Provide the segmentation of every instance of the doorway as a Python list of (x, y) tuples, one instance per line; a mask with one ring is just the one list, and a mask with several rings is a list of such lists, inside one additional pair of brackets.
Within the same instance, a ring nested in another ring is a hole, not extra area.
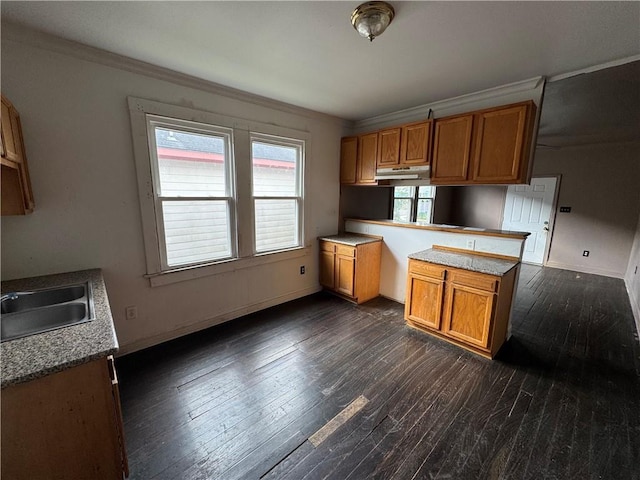
[(532, 232), (525, 240), (522, 262), (543, 265), (547, 255), (551, 235), (553, 207), (555, 201), (559, 178), (555, 176), (532, 178), (530, 185), (512, 185), (508, 187), (506, 196), (503, 216), (502, 229), (507, 230)]

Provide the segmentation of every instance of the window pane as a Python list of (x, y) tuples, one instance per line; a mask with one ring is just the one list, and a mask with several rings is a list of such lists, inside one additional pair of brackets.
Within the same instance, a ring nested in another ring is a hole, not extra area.
[(435, 195), (435, 187), (431, 186), (420, 186), (419, 189), (418, 194), (419, 198), (433, 198)]
[(417, 206), (417, 220), (422, 221), (431, 222), (432, 203), (432, 199), (419, 199)]
[(394, 197), (407, 198), (413, 198), (415, 193), (415, 187), (411, 186), (396, 186), (398, 187), (394, 187)]
[(252, 141), (252, 148), (253, 180), (253, 196), (298, 196), (297, 177), (298, 148), (270, 144), (256, 141)]
[(297, 200), (255, 199), (255, 224), (256, 252), (262, 252), (286, 248), (294, 247), (299, 245), (298, 234), (298, 223)]
[(231, 257), (231, 248), (228, 205), (223, 199), (214, 201), (163, 201), (163, 216), (168, 267), (225, 258)]
[(394, 220), (411, 222), (411, 211), (412, 199), (394, 199), (393, 218)]
[(225, 138), (221, 136), (208, 135), (156, 127), (155, 130), (160, 184), (159, 196), (216, 196), (220, 197), (227, 196), (225, 166), (226, 157)]

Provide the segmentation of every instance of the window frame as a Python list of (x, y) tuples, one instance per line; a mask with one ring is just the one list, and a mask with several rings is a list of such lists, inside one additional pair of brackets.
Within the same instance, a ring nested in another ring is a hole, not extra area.
[[(253, 255), (261, 255), (273, 253), (294, 248), (298, 248), (302, 246), (304, 241), (304, 201), (305, 155), (306, 149), (304, 140), (266, 134), (252, 131), (250, 133), (249, 140), (251, 155), (251, 203), (253, 223), (254, 227), (253, 234)], [(261, 143), (279, 146), (296, 148), (297, 152), (296, 167), (296, 183), (295, 188), (296, 192), (296, 196), (256, 196), (254, 186), (253, 163), (253, 145), (254, 141)], [(296, 233), (297, 245), (290, 247), (258, 251), (257, 244), (257, 232), (255, 231), (256, 219), (255, 204), (256, 206), (256, 199), (277, 200), (296, 200), (296, 216), (297, 224)]]
[[(410, 218), (407, 222), (417, 222), (418, 204), (420, 199), (431, 199), (431, 209), (429, 223), (432, 223), (433, 219), (433, 213), (435, 204), (436, 192), (436, 187), (432, 185), (399, 185), (397, 186), (392, 186), (393, 190), (391, 198), (390, 213), (390, 218), (395, 220), (393, 216), (395, 208), (395, 204), (396, 200), (408, 200), (411, 202), (410, 213)], [(413, 196), (408, 197), (396, 197), (396, 188), (405, 186), (414, 188)], [(433, 195), (429, 197), (420, 197), (419, 192), (421, 187), (428, 187), (433, 188)]]
[[(153, 192), (161, 269), (167, 271), (179, 268), (186, 268), (198, 265), (213, 263), (237, 258), (237, 233), (235, 173), (235, 163), (233, 155), (233, 129), (152, 114), (147, 114), (146, 117), (151, 169), (153, 184)], [(165, 196), (161, 191), (160, 163), (157, 154), (157, 147), (155, 131), (157, 127), (189, 133), (222, 137), (225, 144), (225, 196)], [(167, 258), (168, 254), (165, 234), (164, 205), (165, 201), (187, 201), (191, 202), (208, 201), (225, 201), (227, 210), (229, 247), (229, 256), (169, 266)]]
[[(245, 268), (309, 256), (313, 251), (313, 236), (309, 229), (311, 214), (309, 200), (304, 198), (308, 191), (309, 172), (306, 167), (310, 159), (311, 137), (308, 131), (243, 119), (213, 112), (133, 97), (127, 97), (129, 108), (142, 228), (146, 269), (144, 277), (148, 279), (152, 287), (240, 270)], [(232, 166), (235, 192), (235, 231), (236, 257), (204, 263), (198, 263), (166, 268), (161, 259), (157, 211), (154, 196), (153, 163), (151, 157), (147, 127), (147, 115), (212, 126), (233, 131), (233, 139), (229, 147), (235, 156)], [(304, 141), (304, 166), (300, 179), (303, 198), (303, 208), (300, 214), (300, 236), (299, 247), (259, 253), (254, 252), (254, 213), (252, 205), (252, 165), (250, 136), (251, 132)]]

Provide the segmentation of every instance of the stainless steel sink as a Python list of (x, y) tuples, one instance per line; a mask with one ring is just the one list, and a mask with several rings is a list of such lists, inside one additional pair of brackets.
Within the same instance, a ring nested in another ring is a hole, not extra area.
[(1, 318), (0, 323), (0, 332), (1, 342), (90, 321), (94, 319), (93, 298), (89, 283), (80, 284), (48, 289), (9, 293), (4, 295), (0, 307)]

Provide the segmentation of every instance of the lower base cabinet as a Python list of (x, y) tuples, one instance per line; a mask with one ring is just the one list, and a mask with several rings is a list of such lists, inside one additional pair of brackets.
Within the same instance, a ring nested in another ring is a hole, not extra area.
[(9, 479), (119, 479), (129, 475), (125, 449), (117, 379), (111, 356), (102, 358), (37, 379), (5, 388), (1, 394), (2, 445), (1, 458), (2, 477)]
[(323, 287), (359, 304), (377, 297), (379, 293), (381, 250), (382, 241), (378, 240), (353, 246), (325, 240), (320, 240), (320, 282)]
[(484, 356), (493, 358), (506, 339), (512, 301), (519, 265), (512, 269), (503, 276), (496, 276), (437, 265), (422, 261), (410, 259), (409, 264), (406, 299), (405, 304), (405, 318), (409, 325)]

